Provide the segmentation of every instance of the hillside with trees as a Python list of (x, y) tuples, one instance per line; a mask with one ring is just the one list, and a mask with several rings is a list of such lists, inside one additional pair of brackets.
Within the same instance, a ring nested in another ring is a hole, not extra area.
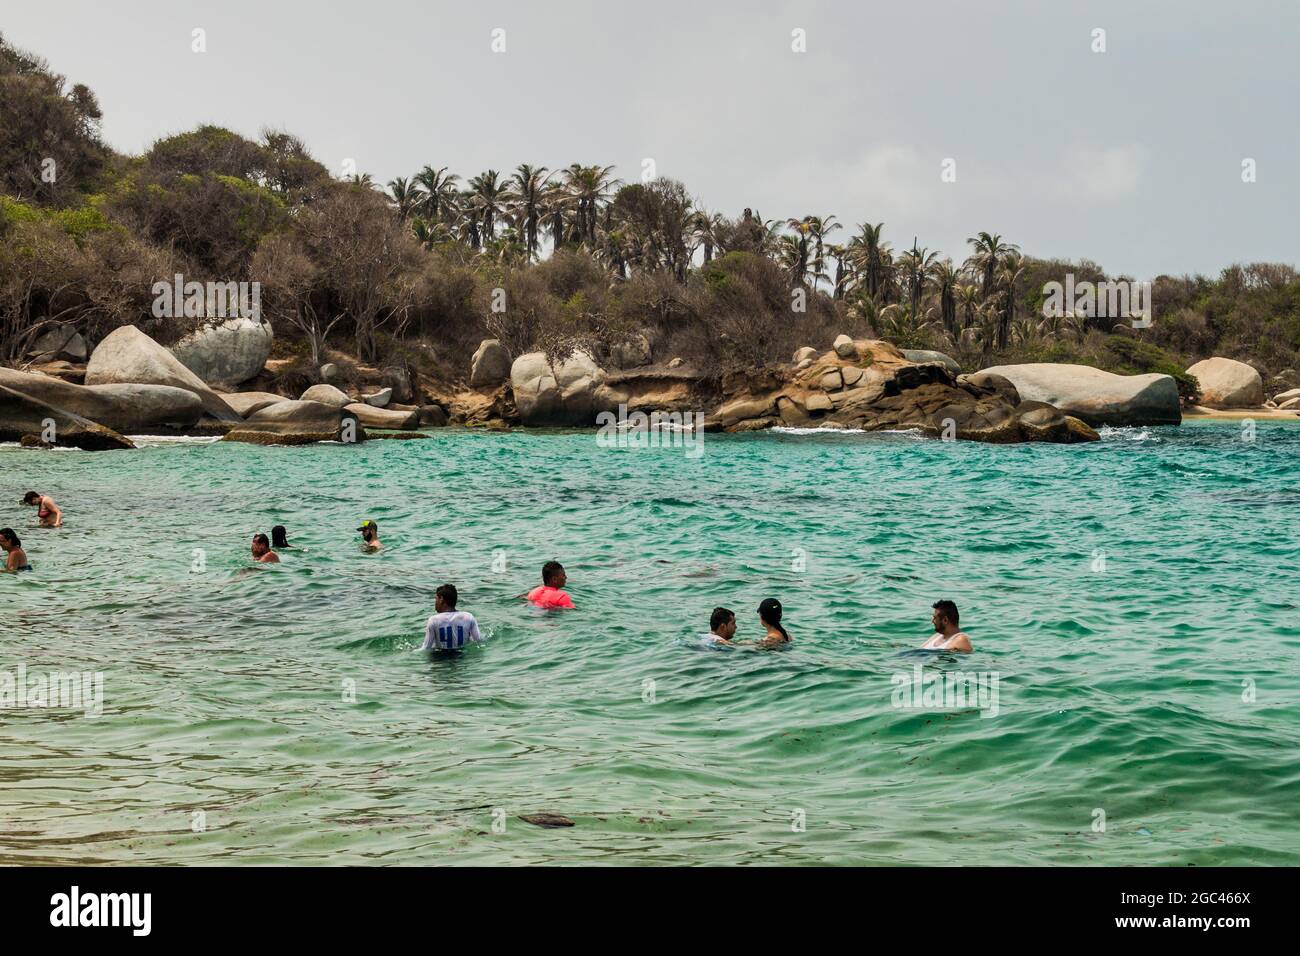
[(484, 336), (498, 337), (515, 356), (537, 346), (557, 355), (580, 344), (599, 356), (632, 336), (646, 335), (658, 360), (679, 356), (710, 373), (786, 361), (803, 344), (824, 347), (839, 333), (948, 352), (966, 369), (1029, 361), (1076, 362), (1126, 372), (1180, 370), (1212, 354), (1249, 361), (1270, 381), (1291, 382), (1300, 363), (1300, 279), (1290, 264), (1233, 265), (1214, 278), (1161, 276), (1153, 282), (1153, 325), (1145, 330), (1112, 329), (1112, 319), (1043, 316), (1044, 285), (1072, 272), (1078, 281), (1110, 278), (1099, 263), (1037, 259), (994, 230), (973, 229), (967, 248), (952, 256), (886, 233), (886, 223), (848, 224), (827, 213), (767, 217), (750, 208), (733, 215), (710, 209), (678, 181), (624, 182), (611, 165), (574, 163), (558, 170), (531, 165), (461, 175), (436, 161), (383, 185), (364, 175), (338, 180), (292, 134), (268, 129), (255, 140), (211, 125), (159, 139), (142, 156), (119, 155), (102, 141), (100, 108), (90, 88), (53, 73), (42, 60), (0, 41), (0, 362), (19, 364), (31, 343), (52, 322), (72, 322), (92, 343), (119, 325), (151, 323), (151, 335), (166, 340), (151, 312), (153, 283), (182, 273), (186, 279), (259, 282), (263, 314), (277, 329), (277, 356), (294, 358), (306, 379), (333, 349), (365, 362), (406, 363), (431, 376), (464, 377), (470, 353)]

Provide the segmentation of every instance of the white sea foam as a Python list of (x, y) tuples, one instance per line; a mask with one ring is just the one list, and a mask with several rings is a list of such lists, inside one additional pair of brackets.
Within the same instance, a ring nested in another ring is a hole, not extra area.
[(1131, 441), (1149, 441), (1160, 442), (1161, 438), (1152, 434), (1149, 429), (1138, 426), (1111, 426), (1103, 425), (1098, 434), (1102, 440)]
[(221, 436), (213, 436), (203, 435), (199, 436), (179, 435), (128, 435), (129, 439), (138, 445), (173, 444), (211, 444), (221, 440)]
[(810, 427), (776, 426), (769, 430), (774, 433), (796, 435), (834, 434), (866, 434), (862, 429), (834, 427)]

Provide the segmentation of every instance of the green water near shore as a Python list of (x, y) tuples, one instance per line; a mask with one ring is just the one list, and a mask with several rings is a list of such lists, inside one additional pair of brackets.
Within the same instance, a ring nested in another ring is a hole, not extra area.
[[(103, 716), (57, 709), (0, 709), (0, 863), (244, 863), (1259, 864), (1300, 864), (1300, 597), (1294, 527), (1300, 508), (1300, 427), (1263, 421), (1250, 444), (1236, 422), (1108, 431), (1096, 445), (1003, 447), (859, 434), (708, 436), (703, 454), (599, 447), (592, 433), (481, 433), (442, 429), (427, 441), (288, 448), (158, 442), (129, 453), (42, 452), (0, 447), (0, 522), (20, 530), (35, 572), (0, 578), (0, 669), (104, 671)], [(893, 677), (912, 675), (935, 598), (954, 598), (977, 650), (965, 659), (927, 657), (926, 668), (998, 675), (997, 714), (895, 707)], [(738, 610), (742, 637), (759, 635), (754, 608), (768, 595), (781, 598), (795, 645), (783, 652), (708, 651), (692, 644), (716, 603)], [(454, 659), (432, 659), (416, 650), (437, 584), (452, 580), (490, 638)], [(545, 615), (515, 601), (551, 557), (565, 562), (578, 611)], [(307, 552), (285, 552), (283, 565), (245, 573), (248, 537), (279, 522)], [(17, 500), (29, 486), (51, 494), (67, 514), (63, 530), (39, 530)], [(364, 517), (379, 521), (386, 551), (362, 555), (353, 530)], [(538, 829), (516, 817), (541, 811), (568, 815), (573, 829)]]

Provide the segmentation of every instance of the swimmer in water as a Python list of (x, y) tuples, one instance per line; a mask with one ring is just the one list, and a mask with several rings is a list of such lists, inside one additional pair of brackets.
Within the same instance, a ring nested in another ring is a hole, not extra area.
[(922, 650), (944, 650), (970, 653), (973, 649), (969, 637), (959, 629), (959, 610), (953, 601), (944, 599), (934, 603), (933, 608), (932, 623), (937, 632), (922, 646)]
[(784, 645), (792, 642), (792, 638), (781, 624), (783, 610), (779, 601), (774, 598), (768, 598), (761, 602), (758, 609), (759, 618), (766, 631), (765, 637), (758, 643), (760, 647), (772, 648)]
[(272, 528), (271, 535), (271, 545), (273, 549), (281, 550), (305, 551), (301, 548), (289, 544), (287, 540), (287, 532), (285, 526), (281, 525), (277, 525)]
[(716, 607), (712, 613), (710, 621), (710, 633), (702, 636), (702, 641), (707, 644), (716, 645), (731, 645), (737, 626), (734, 612), (724, 607)]
[(363, 550), (371, 552), (380, 550), (383, 546), (378, 537), (377, 524), (372, 520), (367, 519), (361, 524), (357, 530), (361, 533), (363, 540)]
[(543, 584), (526, 593), (526, 600), (535, 606), (547, 609), (575, 609), (570, 595), (562, 589), (567, 582), (567, 576), (562, 565), (555, 561), (545, 563), (542, 570)]
[(271, 548), (269, 540), (265, 534), (260, 533), (253, 536), (251, 550), (254, 560), (259, 563), (279, 563), (279, 557)]
[(476, 619), (469, 612), (457, 610), (458, 592), (454, 585), (445, 584), (437, 588), (435, 595), (435, 613), (427, 621), (424, 641), (421, 650), (459, 650), (467, 643), (483, 641)]
[(21, 546), (21, 542), (15, 531), (11, 528), (1, 528), (0, 533), (0, 547), (8, 554), (3, 571), (13, 573), (32, 570), (25, 553)]
[(23, 500), (24, 504), (37, 507), (38, 511), (37, 517), (40, 525), (44, 527), (62, 527), (62, 512), (49, 496), (43, 495), (35, 491), (29, 491), (25, 495)]

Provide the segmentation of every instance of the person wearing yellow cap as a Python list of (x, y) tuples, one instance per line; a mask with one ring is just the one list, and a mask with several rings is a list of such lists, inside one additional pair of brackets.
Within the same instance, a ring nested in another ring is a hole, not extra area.
[(364, 520), (358, 529), (361, 534), (363, 539), (363, 550), (371, 552), (380, 550), (383, 546), (379, 539), (378, 535), (377, 524), (372, 520)]

